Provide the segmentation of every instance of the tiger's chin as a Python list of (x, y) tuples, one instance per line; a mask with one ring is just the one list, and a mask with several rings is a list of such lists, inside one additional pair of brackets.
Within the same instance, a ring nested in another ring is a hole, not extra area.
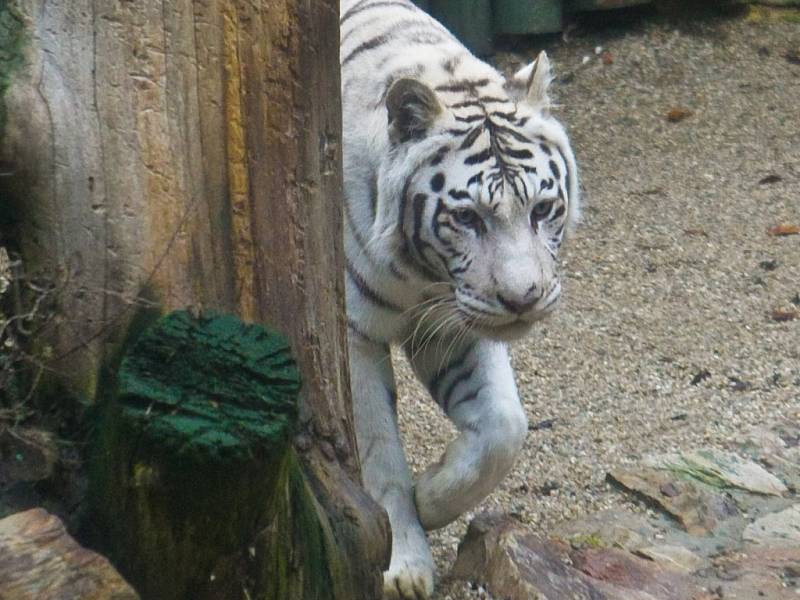
[(497, 325), (482, 324), (475, 327), (482, 337), (498, 341), (507, 342), (511, 342), (519, 340), (527, 336), (531, 331), (535, 322), (521, 319), (518, 319), (509, 323)]

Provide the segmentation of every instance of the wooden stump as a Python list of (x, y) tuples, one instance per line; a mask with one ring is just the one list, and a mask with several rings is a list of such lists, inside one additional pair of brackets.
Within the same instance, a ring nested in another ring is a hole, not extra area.
[(145, 599), (333, 598), (341, 558), (329, 522), (310, 492), (290, 442), (296, 420), (300, 378), (285, 338), (258, 325), (246, 325), (233, 316), (195, 317), (181, 310), (163, 318), (146, 331), (123, 359), (118, 375), (116, 394), (107, 407), (100, 428), (91, 494), (91, 519), (99, 524), (100, 543)]

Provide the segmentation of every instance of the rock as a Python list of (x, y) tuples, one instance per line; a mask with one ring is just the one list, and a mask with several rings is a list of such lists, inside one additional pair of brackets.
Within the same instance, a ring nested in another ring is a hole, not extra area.
[(564, 523), (554, 530), (555, 537), (563, 540), (576, 547), (615, 547), (631, 551), (650, 545), (652, 539), (657, 532), (656, 528), (651, 524), (645, 516), (624, 510), (611, 509), (590, 515), (581, 519)]
[(16, 428), (0, 427), (0, 490), (21, 482), (33, 482), (48, 479), (53, 473), (55, 464), (58, 458), (58, 450), (51, 434), (47, 432), (30, 428)]
[(643, 559), (618, 549), (583, 549), (570, 554), (574, 566), (592, 578), (623, 589), (626, 594), (620, 598), (633, 598), (632, 592), (636, 591), (645, 593), (659, 600), (685, 600), (693, 598), (700, 593), (701, 588), (679, 571), (665, 569), (654, 562)]
[(452, 571), (453, 577), (485, 585), (493, 596), (510, 600), (601, 600), (606, 597), (583, 578), (579, 572), (566, 565), (563, 559), (567, 548), (555, 542), (544, 540), (530, 533), (510, 517), (483, 513), (470, 523), (465, 539), (459, 544), (458, 555)]
[(736, 600), (756, 600), (760, 599), (773, 600), (797, 600), (798, 594), (795, 590), (783, 584), (780, 577), (776, 574), (753, 572), (745, 572), (734, 579), (721, 581), (715, 588), (717, 594), (714, 599), (720, 598)]
[(643, 462), (647, 466), (691, 477), (713, 487), (724, 488), (732, 487), (759, 494), (781, 496), (788, 491), (787, 487), (776, 477), (754, 462), (741, 458), (735, 454), (712, 448), (650, 457)]
[(762, 598), (773, 600), (797, 600), (800, 587), (800, 546), (782, 548), (751, 547), (742, 552), (730, 552), (715, 559), (715, 573), (718, 579), (710, 586), (720, 592), (722, 598), (747, 600)]
[(104, 557), (80, 546), (68, 533), (60, 520), (46, 511), (38, 508), (9, 516), (0, 521), (0, 599), (16, 600), (138, 600), (139, 596), (118, 573)]
[(767, 426), (758, 426), (749, 431), (739, 445), (741, 451), (751, 459), (766, 466), (772, 473), (776, 475), (791, 489), (795, 491), (800, 490), (800, 422), (792, 421), (788, 419), (781, 419)]
[(761, 517), (745, 528), (743, 535), (745, 541), (772, 547), (782, 547), (796, 548), (800, 547), (800, 504), (795, 504), (784, 510)]
[[(635, 590), (628, 588), (624, 588), (602, 581), (592, 579), (593, 586), (602, 594), (601, 598), (604, 600), (662, 600), (650, 594), (640, 590)], [(692, 600), (697, 600), (693, 598)]]
[(636, 551), (637, 554), (653, 561), (666, 569), (671, 569), (687, 573), (692, 573), (701, 569), (709, 565), (709, 561), (689, 550), (681, 546), (664, 544), (641, 548)]
[(690, 482), (677, 479), (671, 472), (653, 468), (643, 467), (636, 469), (619, 469), (611, 471), (608, 475), (612, 480), (628, 490), (636, 493), (655, 503), (678, 521), (689, 534), (699, 536), (707, 534), (715, 529), (719, 521), (734, 515), (738, 512), (733, 504), (722, 497), (702, 490)]

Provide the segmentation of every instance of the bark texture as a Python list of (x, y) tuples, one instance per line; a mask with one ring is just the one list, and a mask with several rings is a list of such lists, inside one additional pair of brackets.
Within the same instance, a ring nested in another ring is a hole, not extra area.
[(53, 376), (72, 393), (92, 403), (103, 393), (106, 373), (115, 367), (126, 340), (136, 335), (136, 317), (153, 308), (159, 313), (186, 307), (235, 314), (244, 319), (268, 323), (288, 336), (303, 379), (297, 444), (306, 479), (348, 560), (342, 568), (356, 598), (374, 598), (388, 555), (388, 527), (383, 514), (360, 489), (358, 463), (352, 426), (346, 351), (342, 269), (338, 3), (334, 0), (151, 0), (111, 2), (96, 0), (10, 0), (7, 6), (24, 26), (24, 56), (3, 94), (6, 119), (0, 137), (0, 159), (14, 175), (2, 178), (0, 194), (14, 200), (15, 228), (2, 233), (19, 248), (28, 268), (50, 275), (60, 289), (57, 316), (41, 339), (51, 350)]

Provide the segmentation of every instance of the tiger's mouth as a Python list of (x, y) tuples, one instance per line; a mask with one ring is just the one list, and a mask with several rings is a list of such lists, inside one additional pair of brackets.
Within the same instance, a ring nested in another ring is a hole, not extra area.
[(498, 341), (509, 342), (521, 339), (528, 335), (538, 319), (532, 321), (522, 318), (518, 318), (511, 322), (503, 324), (477, 323), (474, 326), (475, 330), (483, 337)]
[(494, 340), (508, 342), (519, 340), (528, 335), (537, 323), (547, 318), (553, 311), (556, 301), (542, 310), (535, 310), (516, 316), (507, 315), (496, 318), (488, 318), (484, 316), (470, 315), (468, 311), (461, 311), (470, 323), (471, 328), (483, 337)]

